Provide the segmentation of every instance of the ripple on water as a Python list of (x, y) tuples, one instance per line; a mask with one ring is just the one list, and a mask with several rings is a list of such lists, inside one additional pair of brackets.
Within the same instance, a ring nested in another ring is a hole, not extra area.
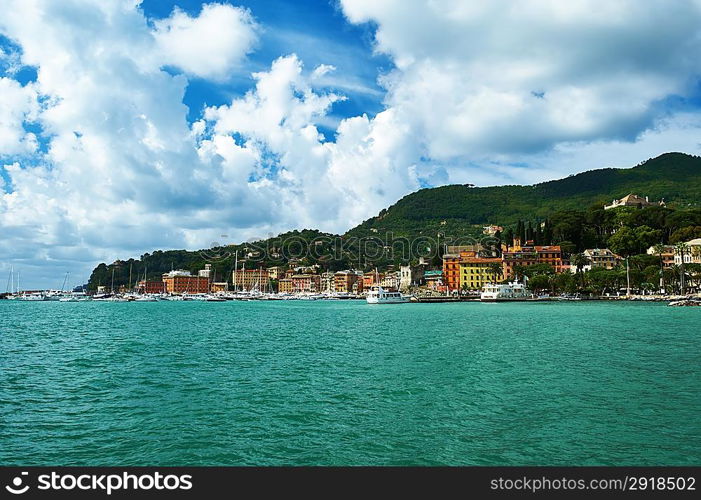
[(0, 300), (0, 462), (4, 464), (245, 465), (379, 464), (391, 465), (475, 464), (606, 465), (699, 464), (701, 453), (698, 389), (701, 385), (701, 317), (696, 310), (649, 304), (567, 303), (563, 304), (409, 304), (393, 307), (370, 307), (358, 302), (287, 302), (103, 304), (95, 303), (21, 303)]

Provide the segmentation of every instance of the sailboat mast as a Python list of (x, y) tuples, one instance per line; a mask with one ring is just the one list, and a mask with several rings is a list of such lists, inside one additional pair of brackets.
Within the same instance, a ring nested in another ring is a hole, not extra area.
[(114, 294), (114, 276), (115, 270), (113, 266), (112, 270), (111, 287), (111, 293)]
[(235, 263), (234, 268), (233, 285), (234, 291), (237, 291), (237, 275), (238, 271), (237, 267), (238, 259), (238, 250), (236, 250), (235, 253)]

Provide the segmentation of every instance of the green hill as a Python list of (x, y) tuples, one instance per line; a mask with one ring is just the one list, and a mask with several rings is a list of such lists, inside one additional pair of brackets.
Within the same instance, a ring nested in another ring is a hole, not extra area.
[(470, 230), (465, 226), (487, 224), (510, 225), (520, 219), (527, 220), (544, 219), (557, 210), (586, 208), (594, 204), (602, 205), (631, 193), (646, 196), (655, 201), (664, 199), (670, 207), (685, 208), (701, 206), (701, 157), (678, 153), (667, 153), (631, 168), (623, 169), (608, 168), (589, 171), (561, 179), (528, 186), (471, 187), (466, 185), (454, 185), (424, 189), (408, 195), (375, 217), (350, 230), (347, 234), (359, 237), (391, 232), (396, 236), (413, 236), (441, 231), (445, 234), (456, 236), (476, 231), (474, 227)]
[[(541, 227), (536, 222), (549, 219), (548, 232), (534, 236), (549, 244), (567, 242), (573, 251), (609, 244), (608, 238), (624, 226), (641, 227), (647, 232), (634, 242), (623, 242), (636, 250), (659, 241), (672, 242), (701, 236), (701, 158), (680, 153), (668, 153), (628, 169), (600, 169), (530, 186), (475, 187), (455, 185), (420, 190), (406, 196), (390, 207), (339, 237), (314, 230), (291, 231), (266, 240), (197, 251), (174, 250), (146, 253), (139, 258), (97, 265), (88, 281), (91, 289), (104, 285), (117, 287), (134, 282), (148, 274), (149, 279), (160, 279), (161, 274), (175, 268), (196, 272), (209, 263), (217, 280), (228, 280), (238, 253), (238, 263), (249, 268), (294, 263), (307, 266), (318, 265), (324, 269), (336, 270), (352, 267), (367, 269), (400, 263), (404, 258), (384, 255), (368, 259), (368, 244), (381, 240), (380, 248), (403, 236), (418, 244), (423, 239), (416, 236), (437, 238), (455, 243), (459, 238), (480, 236), (483, 224), (496, 224), (517, 229), (517, 221), (526, 221), (531, 229)], [(664, 198), (670, 210), (660, 209), (604, 211), (601, 206), (630, 193), (646, 196), (655, 201)], [(440, 258), (435, 254), (433, 264), (440, 265)], [(432, 243), (422, 243), (423, 247), (437, 247)], [(597, 210), (586, 210), (595, 205)]]

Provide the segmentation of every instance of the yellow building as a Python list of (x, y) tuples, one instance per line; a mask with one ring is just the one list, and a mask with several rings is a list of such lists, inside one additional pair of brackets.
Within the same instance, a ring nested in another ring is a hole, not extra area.
[(496, 263), (500, 269), (502, 264), (500, 258), (491, 258), (469, 257), (460, 260), (459, 265), (459, 285), (460, 289), (479, 290), (486, 284), (501, 281), (501, 274), (495, 273), (493, 268)]

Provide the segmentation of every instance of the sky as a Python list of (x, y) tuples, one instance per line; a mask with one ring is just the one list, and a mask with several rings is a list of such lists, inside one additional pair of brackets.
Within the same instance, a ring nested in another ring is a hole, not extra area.
[(0, 0), (0, 213), (0, 293), (11, 269), (21, 272), (22, 288), (59, 287), (68, 271), (72, 285), (84, 283), (95, 265), (160, 249), (199, 249), (308, 227), (340, 234), (417, 189), (454, 183), (484, 185), (529, 184), (596, 168), (632, 166), (669, 150), (701, 155), (701, 0), (522, 1), (412, 0), (287, 0), (215, 2), (155, 0)]

